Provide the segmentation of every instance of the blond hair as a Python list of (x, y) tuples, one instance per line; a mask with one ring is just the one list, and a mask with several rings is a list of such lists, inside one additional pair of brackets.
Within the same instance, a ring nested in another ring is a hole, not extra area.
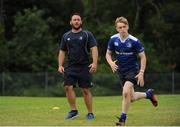
[(129, 26), (128, 21), (126, 18), (121, 16), (121, 17), (116, 18), (115, 23), (115, 27), (117, 24), (118, 23), (123, 23)]

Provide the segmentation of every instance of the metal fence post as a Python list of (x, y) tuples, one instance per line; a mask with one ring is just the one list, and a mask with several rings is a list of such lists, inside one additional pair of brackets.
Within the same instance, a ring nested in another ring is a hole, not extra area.
[(172, 73), (172, 94), (174, 94), (175, 90), (174, 89), (175, 85), (173, 84), (175, 83), (174, 80), (174, 70)]
[(49, 73), (45, 72), (45, 95), (47, 95), (48, 83), (48, 74)]
[(2, 72), (2, 96), (6, 95), (5, 94), (5, 72)]

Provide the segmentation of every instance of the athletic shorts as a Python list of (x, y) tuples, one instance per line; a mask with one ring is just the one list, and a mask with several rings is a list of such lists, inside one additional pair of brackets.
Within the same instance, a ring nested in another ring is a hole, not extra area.
[(67, 67), (65, 68), (64, 77), (64, 85), (73, 85), (73, 87), (77, 87), (76, 86), (77, 83), (79, 87), (84, 88), (89, 88), (93, 86), (92, 83), (92, 75), (89, 71), (89, 69), (88, 65), (73, 65), (69, 67)]
[(137, 85), (137, 79), (135, 77), (138, 73), (138, 71), (127, 71), (129, 72), (121, 73), (119, 72), (118, 74), (120, 79), (122, 82), (122, 86), (124, 86), (125, 82), (128, 81), (129, 81), (135, 85)]

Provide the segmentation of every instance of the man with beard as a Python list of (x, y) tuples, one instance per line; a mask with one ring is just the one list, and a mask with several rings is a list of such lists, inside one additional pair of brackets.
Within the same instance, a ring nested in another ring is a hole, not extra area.
[[(81, 15), (78, 13), (74, 13), (70, 18), (70, 24), (72, 28), (71, 30), (67, 32), (63, 35), (61, 40), (59, 53), (58, 60), (59, 64), (58, 71), (63, 74), (64, 74), (64, 86), (66, 94), (71, 110), (65, 118), (66, 119), (73, 119), (78, 116), (78, 112), (76, 104), (76, 95), (73, 88), (76, 87), (76, 83), (78, 83), (78, 85), (82, 90), (84, 101), (86, 105), (88, 112), (87, 116), (86, 114), (86, 120), (90, 120), (94, 119), (94, 116), (92, 108), (92, 95), (90, 89), (92, 86), (92, 73), (95, 73), (97, 68), (98, 53), (97, 42), (95, 38), (91, 32), (83, 30), (82, 28), (82, 24)], [(67, 65), (64, 67), (65, 56), (66, 52), (68, 57), (67, 61)], [(91, 50), (92, 61), (91, 63), (89, 56), (90, 56), (90, 52)]]

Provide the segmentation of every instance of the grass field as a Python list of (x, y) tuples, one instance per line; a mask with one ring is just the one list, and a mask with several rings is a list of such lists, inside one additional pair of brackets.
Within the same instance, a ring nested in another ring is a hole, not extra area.
[[(93, 108), (94, 106), (95, 119), (92, 121), (87, 121), (85, 118), (86, 113), (86, 108), (82, 97), (77, 97), (77, 104), (79, 111), (79, 115), (76, 119), (72, 120), (63, 120), (69, 110), (69, 106), (67, 102), (66, 98), (62, 97), (61, 98), (31, 97), (4, 97), (0, 96), (0, 126), (5, 126), (3, 125), (10, 126), (21, 126), (19, 125), (28, 126), (28, 125), (35, 126), (70, 126), (68, 125), (77, 126), (114, 126), (116, 120), (115, 116), (120, 114), (121, 106), (121, 100), (122, 100), (121, 96), (94, 97), (94, 101)], [(159, 105), (157, 108), (154, 108), (149, 101), (145, 99), (131, 104), (128, 115), (128, 119), (126, 125), (135, 126), (180, 126), (180, 95), (158, 95)], [(60, 107), (56, 110), (51, 109), (54, 107)]]

